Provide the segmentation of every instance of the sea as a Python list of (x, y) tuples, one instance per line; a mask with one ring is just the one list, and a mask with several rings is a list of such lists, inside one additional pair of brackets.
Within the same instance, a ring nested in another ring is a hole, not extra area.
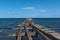
[[(19, 31), (17, 30), (13, 30), (12, 28), (16, 27), (17, 24), (19, 24), (25, 20), (27, 19), (25, 18), (0, 18), (0, 40), (16, 40), (16, 37), (12, 36), (8, 36), (9, 34), (13, 34), (17, 32)], [(32, 18), (35, 23), (38, 24), (39, 24), (45, 27), (58, 33), (60, 33), (60, 18)], [(41, 40), (43, 39), (39, 39), (37, 40)]]

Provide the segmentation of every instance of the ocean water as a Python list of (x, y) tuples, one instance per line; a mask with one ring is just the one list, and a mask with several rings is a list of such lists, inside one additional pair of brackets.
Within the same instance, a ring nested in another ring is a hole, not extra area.
[[(19, 30), (14, 30), (10, 28), (12, 28), (16, 27), (16, 25), (24, 21), (25, 20), (27, 19), (24, 18), (0, 18), (0, 40), (16, 40), (16, 37), (12, 37), (11, 35), (11, 37), (7, 35), (15, 33)], [(54, 31), (60, 33), (60, 18), (33, 18), (33, 21), (37, 24), (39, 24), (47, 28), (49, 28), (49, 29)], [(5, 29), (5, 28), (9, 28), (9, 29)], [(39, 40), (39, 39), (38, 38), (38, 40)]]

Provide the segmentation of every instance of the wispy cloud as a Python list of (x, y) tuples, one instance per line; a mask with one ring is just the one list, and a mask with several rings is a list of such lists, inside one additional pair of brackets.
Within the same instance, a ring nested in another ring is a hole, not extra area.
[(36, 9), (33, 7), (25, 7), (21, 9), (27, 9), (32, 10)]
[(48, 12), (48, 10), (38, 10), (41, 12)]
[(25, 7), (21, 9), (33, 10), (41, 12), (48, 12), (50, 10), (40, 9), (33, 7)]

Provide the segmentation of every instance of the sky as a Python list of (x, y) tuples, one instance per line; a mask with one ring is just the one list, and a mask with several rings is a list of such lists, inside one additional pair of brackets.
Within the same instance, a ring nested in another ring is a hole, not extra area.
[(0, 18), (60, 18), (60, 0), (0, 0)]

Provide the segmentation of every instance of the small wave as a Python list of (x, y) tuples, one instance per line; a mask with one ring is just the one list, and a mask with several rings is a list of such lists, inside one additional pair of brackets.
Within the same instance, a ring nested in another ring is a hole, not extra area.
[(1, 30), (0, 30), (1, 33), (3, 31)]

